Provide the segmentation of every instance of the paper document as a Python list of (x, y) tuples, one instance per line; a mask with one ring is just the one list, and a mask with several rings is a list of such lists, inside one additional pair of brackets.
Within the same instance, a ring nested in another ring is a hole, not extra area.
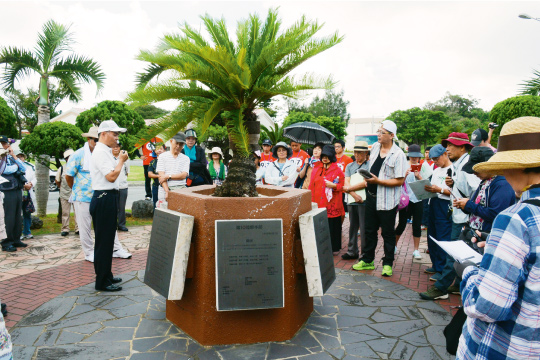
[[(356, 185), (365, 181), (364, 177), (357, 173), (352, 174), (352, 175), (350, 179), (350, 185), (352, 186)], [(355, 191), (356, 195), (357, 193), (365, 202), (366, 198), (365, 189)], [(347, 203), (349, 204), (354, 203), (357, 201), (349, 194), (347, 194)]]
[(421, 180), (410, 183), (407, 184), (410, 189), (411, 189), (418, 200), (422, 200), (432, 198), (437, 196), (439, 194), (435, 193), (432, 193), (425, 190), (425, 185), (431, 186), (431, 184), (429, 180)]
[(467, 245), (464, 241), (460, 240), (454, 241), (439, 241), (430, 236), (431, 239), (439, 246), (449, 255), (454, 258), (457, 262), (462, 263), (466, 261), (471, 261), (476, 264), (480, 264), (482, 260), (482, 255), (477, 252)]
[(422, 165), (420, 172), (422, 179), (426, 180), (433, 175), (433, 168), (425, 161)]

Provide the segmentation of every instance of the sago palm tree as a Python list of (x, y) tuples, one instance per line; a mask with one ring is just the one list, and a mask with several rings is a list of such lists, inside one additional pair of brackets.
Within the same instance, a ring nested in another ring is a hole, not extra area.
[[(102, 87), (105, 76), (96, 62), (89, 58), (71, 53), (73, 40), (68, 27), (50, 20), (43, 25), (42, 32), (38, 36), (38, 42), (33, 51), (15, 47), (0, 47), (0, 64), (5, 64), (5, 69), (2, 78), (2, 86), (7, 91), (13, 90), (16, 83), (24, 77), (34, 73), (39, 75), (38, 125), (50, 121), (49, 97), (50, 80), (55, 79), (58, 83), (58, 91), (62, 93), (72, 101), (76, 102), (81, 99), (81, 91), (80, 86), (81, 82), (89, 83), (95, 82), (99, 91)], [(38, 216), (45, 216), (48, 197), (49, 169), (48, 170), (49, 158), (45, 157), (36, 162), (36, 173), (37, 181), (36, 192)]]
[(207, 15), (201, 17), (207, 32), (208, 39), (200, 32), (186, 24), (180, 27), (181, 33), (164, 35), (157, 51), (141, 51), (138, 59), (151, 63), (143, 73), (138, 74), (138, 88), (128, 96), (128, 101), (136, 103), (149, 103), (172, 99), (182, 100), (176, 111), (151, 126), (145, 139), (160, 133), (170, 136), (183, 129), (192, 121), (199, 122), (204, 133), (218, 114), (223, 113), (234, 153), (227, 179), (214, 193), (218, 196), (256, 196), (254, 166), (250, 158), (251, 151), (256, 150), (260, 125), (253, 110), (261, 103), (279, 95), (295, 98), (301, 91), (316, 89), (331, 89), (334, 84), (330, 77), (323, 79), (310, 75), (298, 77), (291, 75), (291, 71), (308, 59), (338, 44), (343, 39), (337, 33), (320, 39), (313, 38), (322, 26), (315, 21), (309, 21), (304, 17), (287, 29), (281, 31), (281, 23), (276, 10), (270, 9), (264, 24), (258, 15), (250, 15), (248, 19), (238, 23), (235, 42), (230, 37), (224, 20), (214, 19)]

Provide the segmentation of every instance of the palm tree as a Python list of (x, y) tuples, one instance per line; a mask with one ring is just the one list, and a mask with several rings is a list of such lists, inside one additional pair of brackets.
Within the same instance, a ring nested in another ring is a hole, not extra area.
[(255, 169), (250, 157), (251, 152), (258, 148), (258, 137), (260, 133), (260, 125), (254, 112), (258, 105), (278, 95), (294, 98), (302, 91), (316, 89), (330, 89), (335, 85), (331, 78), (321, 79), (306, 74), (300, 78), (290, 75), (292, 70), (310, 58), (338, 44), (343, 38), (336, 34), (320, 39), (313, 38), (322, 26), (303, 17), (290, 28), (280, 31), (281, 23), (276, 10), (270, 9), (264, 24), (258, 15), (250, 15), (248, 19), (238, 23), (235, 43), (231, 40), (224, 19), (216, 20), (207, 15), (201, 17), (209, 37), (208, 41), (201, 33), (186, 23), (180, 27), (181, 34), (169, 34), (164, 36), (157, 51), (141, 51), (137, 59), (150, 63), (143, 73), (137, 75), (138, 88), (128, 96), (128, 101), (144, 104), (172, 99), (181, 100), (180, 106), (168, 116), (151, 126), (144, 138), (150, 138), (159, 132), (169, 137), (183, 129), (192, 121), (199, 122), (204, 133), (217, 115), (223, 113), (234, 155), (226, 182), (214, 192), (218, 196), (258, 196), (255, 187)]
[(273, 127), (268, 127), (268, 128), (262, 125), (261, 124), (261, 129), (265, 137), (272, 141), (273, 144), (276, 144), (281, 141), (286, 141), (287, 139), (283, 136), (283, 132), (284, 128), (279, 126), (277, 123), (274, 123)]
[(525, 81), (524, 83), (520, 84), (522, 87), (520, 95), (532, 95), (536, 96), (540, 95), (540, 71), (534, 69), (533, 73), (534, 77), (530, 79)]
[[(70, 100), (76, 102), (80, 100), (82, 95), (80, 87), (81, 82), (89, 83), (95, 82), (99, 91), (102, 87), (105, 76), (96, 62), (89, 58), (71, 53), (71, 45), (73, 41), (69, 27), (50, 20), (43, 25), (42, 33), (38, 34), (38, 42), (33, 51), (14, 47), (0, 47), (0, 64), (7, 64), (2, 79), (2, 86), (7, 91), (15, 90), (15, 83), (24, 77), (34, 73), (39, 74), (38, 125), (50, 121), (50, 106), (49, 102), (50, 80), (54, 78), (58, 83), (58, 92), (62, 93)], [(36, 164), (36, 171), (37, 183), (36, 192), (38, 216), (45, 216), (48, 197), (49, 169), (48, 170), (49, 157), (45, 156), (39, 159)]]

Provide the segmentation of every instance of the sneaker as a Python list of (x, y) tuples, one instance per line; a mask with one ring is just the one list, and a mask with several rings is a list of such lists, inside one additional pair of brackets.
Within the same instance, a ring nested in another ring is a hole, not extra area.
[(350, 260), (357, 259), (358, 257), (357, 255), (355, 256), (348, 254), (350, 253), (346, 253), (341, 256), (341, 258), (344, 260)]
[(113, 252), (113, 258), (115, 258), (130, 259), (132, 256), (132, 254), (122, 249), (118, 250)]
[(32, 239), (35, 237), (31, 234), (27, 235), (24, 235), (24, 238), (27, 239)]
[(424, 273), (431, 274), (437, 273), (436, 272), (436, 270), (432, 267), (428, 268), (427, 267), (424, 271)]
[(425, 292), (423, 292), (419, 294), (422, 299), (427, 300), (431, 300), (448, 299), (448, 293), (440, 290), (434, 286), (432, 286)]
[(407, 223), (410, 224), (412, 224), (412, 219), (407, 219)]
[(64, 237), (69, 235), (69, 232), (65, 231), (63, 231), (62, 233), (61, 231), (61, 236), (63, 236)]
[(451, 285), (448, 289), (448, 293), (459, 295), (461, 295), (460, 288), (460, 287), (455, 285)]
[(375, 270), (374, 263), (375, 262), (367, 263), (362, 260), (361, 259), (358, 263), (353, 265), (352, 268), (354, 270), (360, 271), (365, 270)]
[(384, 265), (383, 268), (381, 275), (384, 276), (392, 276), (393, 272), (392, 270), (392, 266), (388, 265)]
[(146, 195), (145, 200), (150, 200), (151, 202), (152, 198), (147, 196)]
[(413, 258), (419, 260), (423, 259), (422, 258), (421, 254), (420, 254), (419, 250), (414, 250), (413, 253)]
[(431, 276), (429, 280), (431, 281), (435, 281), (435, 282), (439, 280), (441, 278), (442, 274), (440, 273), (435, 273), (432, 275)]
[(85, 256), (85, 260), (90, 262), (93, 263), (94, 263), (94, 253), (90, 253), (92, 254)]

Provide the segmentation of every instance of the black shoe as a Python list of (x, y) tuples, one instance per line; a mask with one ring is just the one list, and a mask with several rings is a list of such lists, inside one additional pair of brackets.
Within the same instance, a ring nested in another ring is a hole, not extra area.
[(65, 236), (69, 235), (69, 232), (63, 231), (65, 232), (61, 232), (61, 236)]
[(122, 282), (122, 279), (118, 277), (113, 277), (111, 280), (112, 283), (114, 284)]
[(76, 231), (75, 234), (78, 235), (79, 235), (79, 231)]
[(121, 286), (117, 286), (113, 284), (108, 286), (107, 286), (104, 288), (96, 288), (96, 290), (100, 291), (113, 292), (122, 290), (122, 288)]
[(118, 230), (126, 232), (129, 231), (128, 228), (127, 228), (124, 226), (120, 226), (119, 225)]
[(11, 246), (3, 247), (2, 246), (2, 251), (9, 252), (15, 252), (18, 250), (15, 247), (10, 245)]
[(16, 242), (12, 245), (16, 248), (24, 248), (28, 246), (28, 245), (22, 242)]
[(7, 310), (6, 304), (2, 303), (1, 306), (1, 312), (4, 317), (7, 316), (8, 313)]
[(358, 257), (358, 255), (354, 256), (347, 253), (346, 253), (341, 256), (341, 258), (344, 260), (350, 260), (357, 259)]

